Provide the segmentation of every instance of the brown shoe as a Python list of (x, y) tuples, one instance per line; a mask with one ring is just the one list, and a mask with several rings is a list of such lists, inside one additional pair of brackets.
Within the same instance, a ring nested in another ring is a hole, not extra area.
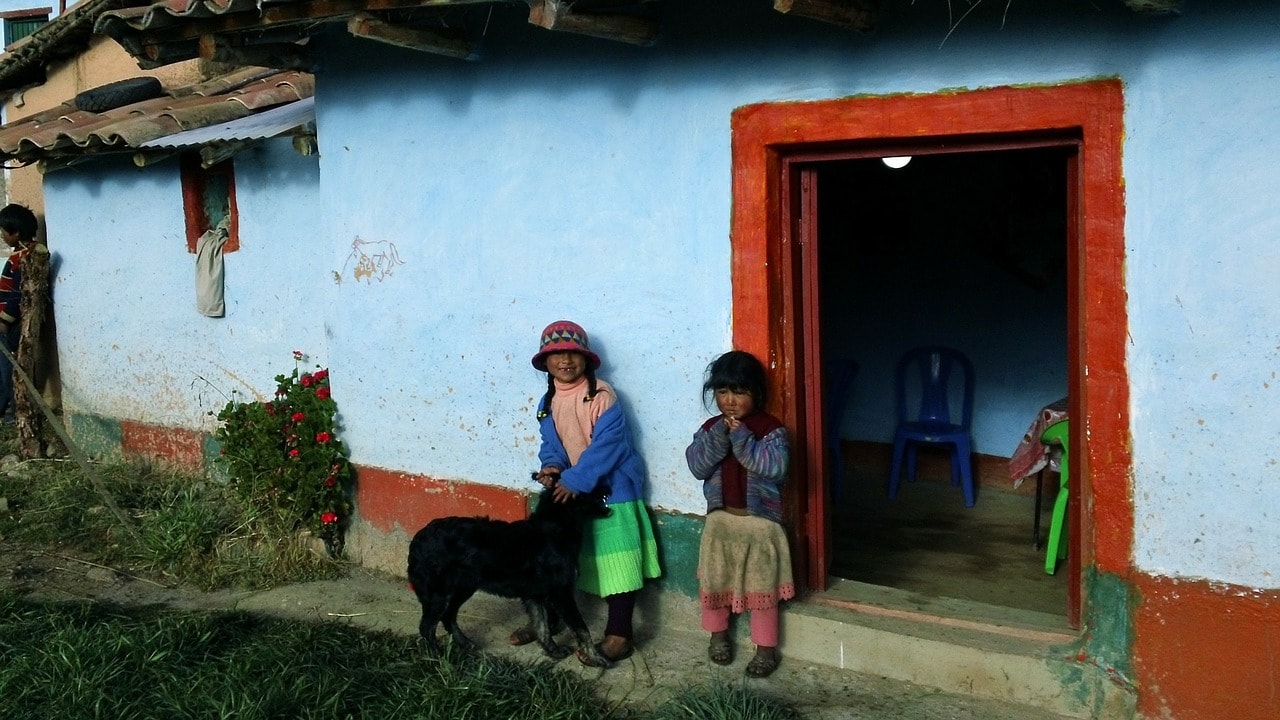
[(711, 662), (722, 666), (731, 664), (733, 660), (733, 648), (728, 636), (728, 632), (712, 633), (708, 649), (708, 655)]
[(513, 646), (521, 646), (529, 644), (537, 640), (536, 634), (532, 628), (527, 626), (518, 629), (510, 634), (508, 640), (509, 644)]
[(597, 650), (607, 659), (611, 662), (617, 662), (628, 658), (633, 654), (634, 650), (632, 643), (628, 638), (622, 636), (606, 635), (602, 641), (596, 645)]
[(765, 678), (772, 674), (778, 667), (780, 659), (776, 648), (768, 648), (758, 646), (756, 654), (746, 667), (746, 675), (755, 678)]

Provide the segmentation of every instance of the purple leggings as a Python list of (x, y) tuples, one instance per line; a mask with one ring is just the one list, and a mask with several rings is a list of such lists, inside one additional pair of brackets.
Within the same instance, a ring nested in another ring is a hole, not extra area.
[(608, 617), (605, 630), (605, 634), (631, 639), (633, 635), (632, 619), (638, 591), (630, 591), (605, 597), (608, 610)]

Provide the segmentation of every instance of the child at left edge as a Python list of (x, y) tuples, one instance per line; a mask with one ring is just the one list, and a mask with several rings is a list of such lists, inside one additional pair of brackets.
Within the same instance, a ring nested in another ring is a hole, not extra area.
[[(20, 309), (22, 276), (21, 261), (36, 241), (38, 222), (34, 213), (23, 205), (10, 204), (0, 209), (0, 237), (12, 252), (0, 271), (0, 339), (11, 354), (17, 352), (20, 339)], [(0, 354), (0, 416), (7, 420), (14, 415), (14, 394), (12, 365), (7, 356)]]
[[(634, 652), (632, 622), (637, 595), (645, 580), (661, 576), (656, 540), (644, 500), (646, 466), (633, 445), (625, 414), (611, 385), (594, 375), (602, 361), (591, 349), (586, 331), (577, 324), (563, 319), (547, 326), (542, 332), (538, 351), (531, 360), (533, 367), (547, 373), (547, 391), (539, 405), (538, 418), (542, 439), (539, 455), (541, 469), (534, 478), (546, 488), (557, 482), (553, 496), (560, 502), (575, 494), (604, 489), (610, 513), (607, 517), (593, 519), (585, 530), (579, 561), (578, 589), (605, 599), (608, 615), (604, 638), (595, 648), (610, 663), (627, 658)], [(532, 629), (525, 627), (514, 631), (508, 641), (517, 646), (533, 641)], [(587, 666), (596, 664), (580, 649), (576, 657)]]

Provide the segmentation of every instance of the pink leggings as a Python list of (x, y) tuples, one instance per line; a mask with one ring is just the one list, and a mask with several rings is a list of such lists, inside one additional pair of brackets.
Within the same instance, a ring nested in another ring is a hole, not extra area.
[[(750, 611), (750, 631), (752, 641), (758, 646), (774, 648), (778, 646), (779, 624), (779, 614), (777, 606), (771, 608)], [(729, 625), (730, 608), (702, 609), (701, 624), (704, 630), (712, 633), (726, 631)]]

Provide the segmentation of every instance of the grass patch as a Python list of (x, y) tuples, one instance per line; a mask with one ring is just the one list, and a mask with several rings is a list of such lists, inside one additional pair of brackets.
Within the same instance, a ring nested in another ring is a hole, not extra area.
[[(6, 498), (9, 512), (0, 514), (0, 538), (14, 545), (49, 548), (167, 582), (206, 590), (232, 588), (256, 589), (290, 583), (341, 577), (347, 566), (320, 553), (272, 515), (248, 507), (225, 485), (160, 465), (136, 462), (96, 463), (93, 470), (121, 510), (134, 522), (138, 537), (125, 530), (77, 463), (64, 459), (37, 459), (7, 463), (0, 470), (0, 497)], [(12, 426), (0, 428), (0, 455), (11, 453), (16, 443)]]
[(691, 686), (676, 694), (648, 716), (648, 720), (799, 720), (802, 716), (793, 708), (779, 700), (739, 685), (718, 684), (702, 687)]
[[(741, 686), (690, 687), (650, 712), (603, 701), (592, 683), (545, 661), (530, 665), (492, 656), (447, 652), (440, 657), (427, 656), (418, 637), (370, 631), (337, 622), (323, 623), (281, 619), (236, 612), (189, 612), (153, 606), (129, 607), (101, 603), (37, 601), (0, 589), (0, 717), (18, 720), (41, 718), (228, 718), (245, 719), (376, 718), (461, 720), (497, 718), (516, 720), (790, 720), (799, 717), (784, 705)], [(156, 465), (133, 463), (97, 464), (93, 469), (116, 503), (136, 525), (138, 537), (124, 530), (76, 463), (64, 460), (32, 460), (0, 464), (0, 497), (6, 498), (9, 511), (0, 513), (0, 540), (14, 545), (63, 553), (140, 575), (204, 589), (252, 589), (343, 576), (350, 568), (299, 541), (297, 536), (241, 504), (227, 486)], [(0, 458), (13, 452), (13, 428), (0, 428)]]
[(23, 718), (331, 718), (356, 717), (457, 720), (463, 718), (556, 718), (589, 720), (606, 716), (589, 683), (568, 673), (479, 655), (426, 656), (415, 638), (360, 630), (349, 626), (280, 620), (232, 612), (192, 613), (77, 603), (32, 603), (10, 596), (0, 596), (0, 717)]
[(83, 603), (37, 603), (0, 593), (0, 717), (18, 720), (45, 718), (234, 718), (241, 720), (276, 718), (396, 718), (400, 720), (459, 720), (489, 718), (518, 720), (795, 720), (800, 716), (782, 704), (741, 687), (691, 688), (651, 712), (609, 706), (600, 700), (590, 682), (545, 662), (529, 665), (490, 656), (448, 652), (438, 657), (427, 656), (417, 638), (337, 624), (282, 620), (237, 612), (195, 613)]

